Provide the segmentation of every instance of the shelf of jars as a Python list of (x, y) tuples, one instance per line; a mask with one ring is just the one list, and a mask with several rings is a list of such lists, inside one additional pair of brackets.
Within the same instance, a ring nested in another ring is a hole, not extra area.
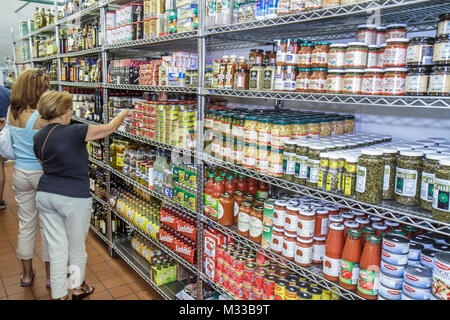
[(271, 260), (274, 260), (282, 264), (294, 272), (335, 293), (344, 299), (353, 300), (357, 300), (364, 299), (355, 292), (346, 289), (340, 286), (336, 283), (326, 279), (323, 277), (322, 266), (321, 264), (314, 264), (309, 267), (303, 267), (298, 265), (293, 261), (289, 260), (282, 256), (274, 252), (269, 248), (264, 248), (259, 244), (239, 234), (236, 226), (224, 226), (213, 220), (209, 217), (202, 215), (202, 222), (210, 226), (226, 235), (229, 235), (234, 238), (236, 242), (241, 244), (246, 247), (261, 253)]
[(109, 246), (111, 246), (111, 244), (107, 238), (97, 230), (94, 226), (90, 224), (90, 229), (104, 242)]
[(63, 18), (57, 21), (56, 22), (57, 25), (69, 24), (74, 23), (78, 23), (81, 21), (73, 21), (76, 20), (83, 20), (83, 19), (91, 17), (93, 15), (98, 15), (100, 7), (104, 6), (105, 4), (101, 0), (96, 3), (76, 13), (69, 16)]
[(130, 226), (137, 232), (146, 239), (170, 256), (187, 269), (193, 273), (197, 272), (196, 266), (190, 263), (175, 253), (169, 248), (163, 244), (149, 236), (149, 235), (138, 228), (135, 224), (131, 222), (127, 219), (122, 216), (115, 210), (111, 208), (111, 212), (117, 216), (120, 219)]
[(142, 91), (163, 92), (186, 93), (197, 93), (197, 87), (187, 87), (165, 86), (154, 86), (142, 85), (120, 84), (116, 84), (106, 83), (105, 85), (104, 83), (104, 88), (110, 89), (127, 90)]
[(390, 107), (434, 108), (442, 109), (443, 108), (450, 108), (450, 97), (438, 96), (397, 96), (375, 95), (355, 95), (337, 94), (315, 93), (307, 93), (291, 91), (266, 91), (246, 90), (224, 89), (219, 89), (201, 88), (202, 94), (213, 96), (234, 97), (278, 100), (334, 104), (357, 105), (359, 106), (364, 105)]
[(93, 48), (84, 50), (71, 52), (60, 54), (57, 55), (58, 58), (79, 57), (77, 56), (87, 56), (96, 54), (102, 52), (102, 47), (96, 47), (98, 48)]
[(386, 219), (430, 231), (446, 235), (450, 235), (450, 223), (443, 222), (432, 218), (431, 213), (417, 206), (407, 206), (399, 204), (391, 200), (384, 200), (379, 204), (371, 204), (359, 201), (336, 194), (334, 194), (307, 187), (303, 185), (288, 181), (236, 165), (230, 163), (213, 157), (203, 153), (203, 160), (207, 163), (225, 168), (244, 175), (296, 193), (348, 208), (354, 210), (363, 212)]
[[(448, 9), (448, 2), (436, 0), (374, 0), (370, 1), (360, 1), (355, 3), (328, 8), (306, 10), (300, 8), (297, 12), (278, 15), (276, 10), (267, 16), (259, 13), (258, 8), (255, 9), (255, 20), (240, 22), (214, 26), (209, 22), (207, 16), (205, 34), (217, 36), (224, 41), (228, 39), (248, 39), (271, 40), (279, 38), (281, 33), (284, 36), (300, 36), (304, 39), (326, 40), (353, 37), (352, 31), (358, 25), (368, 23), (376, 17), (383, 23), (404, 23), (408, 25), (408, 31), (412, 32), (417, 31), (432, 30), (437, 21), (437, 17)], [(261, 32), (247, 32), (252, 30)]]
[(89, 162), (93, 163), (98, 166), (104, 169), (108, 169), (110, 167), (107, 164), (102, 161), (96, 159), (90, 156), (89, 157)]
[(83, 118), (75, 116), (72, 116), (72, 120), (83, 123), (90, 125), (99, 125), (99, 123), (93, 121), (87, 120)]
[(163, 297), (167, 300), (176, 300), (176, 294), (183, 288), (177, 280), (173, 282), (159, 286), (154, 283), (150, 277), (150, 264), (143, 258), (137, 256), (137, 254), (133, 254), (131, 244), (131, 239), (128, 237), (115, 240), (112, 245), (115, 252), (137, 273), (154, 289)]
[(73, 87), (90, 88), (99, 88), (103, 87), (103, 83), (97, 82), (77, 82), (59, 81), (54, 81), (53, 84), (55, 84), (65, 86)]
[(30, 61), (33, 62), (44, 62), (55, 59), (59, 56), (56, 55), (50, 55), (52, 56), (47, 56), (36, 58), (31, 59)]

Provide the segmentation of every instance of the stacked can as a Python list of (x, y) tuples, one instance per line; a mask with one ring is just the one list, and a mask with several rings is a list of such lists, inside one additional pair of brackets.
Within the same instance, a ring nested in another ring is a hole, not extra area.
[(183, 148), (190, 148), (195, 140), (194, 133), (195, 128), (196, 124), (197, 113), (196, 108), (196, 101), (186, 101), (180, 104), (179, 117), (179, 122), (177, 122), (177, 140), (172, 143), (173, 144)]
[(425, 267), (421, 266), (407, 266), (404, 273), (403, 281), (402, 296), (402, 300), (429, 300), (431, 296), (432, 272), (431, 270)]

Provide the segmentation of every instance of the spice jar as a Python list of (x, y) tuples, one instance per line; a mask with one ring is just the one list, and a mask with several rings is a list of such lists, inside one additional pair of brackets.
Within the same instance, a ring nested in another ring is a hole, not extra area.
[(377, 33), (376, 26), (374, 25), (363, 24), (358, 26), (358, 30), (356, 34), (356, 41), (359, 42), (365, 43), (368, 45), (375, 45), (377, 42)]
[(262, 222), (263, 218), (263, 207), (253, 207), (253, 208), (250, 214), (249, 227), (249, 239), (257, 243), (261, 243), (262, 232), (263, 224)]
[(309, 92), (318, 93), (325, 93), (326, 89), (327, 69), (325, 68), (313, 68), (312, 70), (312, 74), (310, 78), (309, 85)]
[(305, 42), (300, 45), (300, 50), (298, 60), (299, 58), (299, 67), (308, 69), (312, 68), (311, 61), (314, 44), (309, 42)]
[(379, 26), (377, 27), (376, 28), (377, 32), (377, 36), (376, 45), (381, 45), (385, 43), (386, 39), (385, 34), (386, 36), (386, 29), (388, 29), (384, 26)]
[(303, 239), (299, 237), (297, 237), (296, 249), (295, 254), (295, 258), (294, 260), (297, 265), (306, 267), (311, 265), (312, 261), (313, 253), (313, 240), (312, 238), (308, 239)]
[(274, 90), (274, 88), (275, 72), (276, 68), (274, 64), (270, 64), (265, 67), (263, 72), (264, 74), (263, 82), (263, 86), (262, 90), (269, 91)]
[(324, 151), (326, 149), (325, 146), (321, 145), (313, 145), (309, 147), (308, 158), (308, 169), (306, 181), (306, 186), (310, 187), (311, 188), (315, 188), (317, 187), (318, 177), (320, 165), (320, 153)]
[(285, 233), (284, 237), (283, 246), (282, 256), (286, 259), (289, 260), (294, 260), (295, 254), (296, 244), (296, 240), (297, 238), (295, 233)]
[(382, 68), (382, 63), (380, 63), (380, 61), (384, 51), (380, 46), (376, 45), (371, 45), (367, 48), (369, 49), (368, 53), (367, 64), (367, 68)]
[(249, 80), (249, 90), (255, 90), (260, 91), (263, 89), (264, 73), (264, 67), (260, 64), (254, 64), (250, 71)]
[(407, 56), (406, 60), (408, 66), (416, 66), (433, 65), (433, 56), (434, 38), (430, 37), (415, 37), (410, 40), (407, 51)]
[(394, 148), (382, 148), (384, 165), (383, 186), (383, 191), (382, 200), (390, 200), (394, 199), (395, 177), (395, 172), (397, 155), (398, 151)]
[(272, 148), (269, 157), (269, 168), (268, 173), (273, 176), (277, 177), (281, 177), (283, 174), (283, 151), (284, 150)]
[(243, 236), (248, 237), (249, 235), (249, 229), (250, 215), (252, 211), (252, 203), (247, 201), (243, 201), (239, 210), (238, 219), (238, 233)]
[(450, 96), (450, 66), (435, 66), (430, 76), (429, 87), (428, 94), (435, 96)]
[(281, 254), (283, 250), (284, 236), (284, 230), (285, 229), (274, 226), (272, 230), (272, 236), (271, 243), (270, 247), (273, 252), (277, 254)]
[(449, 189), (450, 191), (450, 159), (441, 159), (439, 162), (439, 167), (436, 173), (434, 181), (433, 201), (432, 208), (433, 218), (437, 220), (442, 221), (447, 223), (450, 222)]
[(365, 69), (367, 66), (368, 49), (368, 45), (364, 43), (360, 42), (352, 42), (348, 44), (345, 55), (345, 69)]
[(344, 82), (345, 70), (341, 69), (330, 69), (332, 70), (328, 70), (327, 80), (326, 81), (326, 93), (340, 94), (343, 90)]
[(312, 69), (300, 68), (298, 70), (296, 81), (296, 91), (303, 92), (309, 92), (310, 82), (310, 78), (312, 73)]
[(445, 157), (441, 155), (437, 154), (426, 154), (423, 164), (423, 169), (421, 177), (420, 198), (420, 206), (426, 210), (432, 211), (433, 195), (434, 191), (434, 181), (436, 173), (439, 167), (439, 161)]
[(344, 78), (343, 90), (341, 91), (345, 94), (361, 94), (363, 76), (365, 71), (364, 70), (356, 69), (347, 69)]
[(437, 38), (435, 42), (434, 48), (433, 59), (433, 63), (437, 65), (446, 65), (450, 64), (450, 34), (445, 34), (447, 35), (442, 35)]
[(296, 144), (296, 158), (295, 173), (295, 177), (294, 181), (299, 184), (304, 185), (306, 182), (308, 167), (308, 159), (309, 145), (307, 141), (297, 141)]
[(405, 24), (401, 24), (395, 23), (397, 24), (391, 24), (387, 25), (386, 30), (385, 37), (386, 41), (393, 38), (406, 38), (407, 34), (406, 27), (408, 26)]
[(221, 194), (221, 198), (219, 199), (218, 212), (218, 221), (221, 225), (228, 226), (232, 225), (234, 221), (234, 201), (230, 193), (226, 192), (225, 192)]
[(331, 43), (327, 42), (315, 42), (311, 57), (311, 66), (314, 68), (327, 68), (328, 60), (328, 55), (329, 47)]
[(383, 152), (378, 150), (370, 149), (363, 149), (358, 159), (357, 172), (355, 191), (356, 200), (373, 204), (377, 204), (381, 202), (382, 196), (383, 179), (384, 167), (384, 163), (382, 158)]
[(351, 198), (355, 198), (356, 173), (357, 163), (358, 159), (356, 156), (352, 155), (347, 155), (344, 157), (345, 161), (345, 171), (343, 175), (343, 190), (344, 196)]
[(373, 69), (366, 69), (364, 74), (363, 76), (362, 83), (361, 94), (366, 95), (381, 95), (383, 92), (383, 81), (384, 73), (383, 69), (377, 69), (371, 68)]
[(293, 182), (295, 173), (296, 155), (295, 148), (296, 150), (296, 142), (293, 140), (289, 140), (285, 142), (283, 152), (283, 172), (282, 176), (284, 180)]
[(437, 30), (436, 37), (440, 37), (441, 35), (445, 35), (450, 34), (450, 13), (446, 13), (439, 16), (439, 21), (437, 26)]
[(383, 66), (384, 68), (401, 67), (406, 67), (406, 60), (408, 47), (409, 39), (405, 38), (391, 38), (386, 41), (386, 46), (384, 50), (384, 59)]
[(249, 88), (249, 70), (245, 69), (237, 69), (236, 72), (236, 82), (235, 89), (240, 90), (248, 90)]
[(419, 151), (401, 151), (397, 160), (395, 183), (395, 195), (394, 200), (398, 203), (406, 205), (420, 205), (420, 185), (423, 162), (423, 152)]
[(383, 95), (404, 95), (405, 93), (406, 78), (407, 68), (389, 68), (385, 70), (383, 78)]
[(418, 67), (416, 68), (409, 68), (406, 76), (405, 91), (406, 95), (427, 95), (428, 91), (428, 87), (430, 75), (430, 68), (426, 67)]

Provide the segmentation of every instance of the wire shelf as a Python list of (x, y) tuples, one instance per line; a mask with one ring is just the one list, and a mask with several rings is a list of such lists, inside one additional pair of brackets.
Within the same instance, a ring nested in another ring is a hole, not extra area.
[(93, 48), (79, 51), (71, 52), (60, 54), (57, 55), (58, 58), (67, 58), (72, 57), (85, 56), (94, 55), (102, 52), (103, 50), (102, 46), (97, 48)]
[(85, 119), (80, 117), (74, 116), (72, 116), (72, 120), (83, 123), (90, 125), (98, 125), (101, 123), (99, 123)]
[(106, 83), (108, 84), (104, 84), (104, 88), (110, 89), (127, 90), (141, 91), (164, 92), (187, 93), (197, 94), (197, 87), (185, 87), (163, 86), (151, 86), (143, 85), (121, 84), (114, 84)]
[(103, 83), (93, 82), (76, 82), (60, 81), (56, 81), (53, 83), (63, 86), (75, 87), (92, 88), (99, 88), (103, 87)]
[(111, 246), (111, 244), (107, 238), (101, 233), (92, 225), (90, 223), (90, 229), (104, 242), (109, 246)]

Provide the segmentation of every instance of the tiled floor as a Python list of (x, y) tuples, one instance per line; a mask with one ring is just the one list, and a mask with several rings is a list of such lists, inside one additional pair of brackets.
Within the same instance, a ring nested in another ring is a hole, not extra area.
[[(15, 255), (15, 251), (17, 243), (18, 219), (17, 212), (17, 205), (14, 199), (14, 193), (12, 189), (12, 163), (7, 163), (5, 167), (6, 179), (4, 198), (7, 204), (7, 209), (0, 212), (0, 300), (46, 300), (51, 299), (50, 290), (45, 288), (45, 267), (40, 258), (40, 234), (37, 239), (36, 249), (36, 256), (33, 261), (33, 267), (36, 273), (33, 285), (29, 287), (20, 287), (19, 280), (21, 270), (19, 262)], [(119, 258), (109, 258), (106, 245), (90, 230), (86, 243), (88, 257), (86, 275), (86, 282), (94, 286), (96, 291), (85, 300), (162, 300), (163, 298), (123, 261)]]

